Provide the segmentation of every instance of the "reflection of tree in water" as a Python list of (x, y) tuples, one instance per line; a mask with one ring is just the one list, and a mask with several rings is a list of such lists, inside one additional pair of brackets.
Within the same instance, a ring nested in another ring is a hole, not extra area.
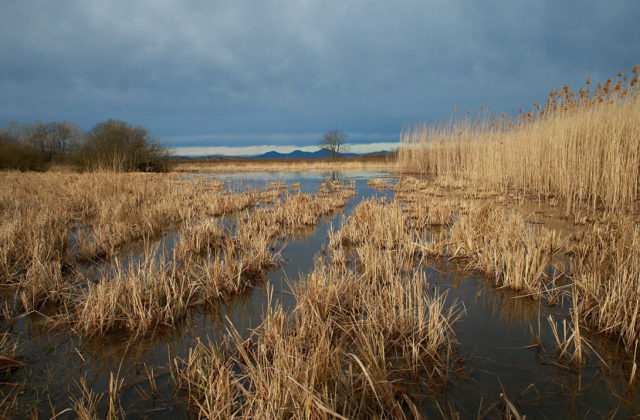
[(345, 179), (345, 175), (343, 171), (339, 171), (335, 170), (334, 171), (330, 171), (330, 175), (328, 174), (326, 178), (326, 179), (331, 180), (341, 180)]

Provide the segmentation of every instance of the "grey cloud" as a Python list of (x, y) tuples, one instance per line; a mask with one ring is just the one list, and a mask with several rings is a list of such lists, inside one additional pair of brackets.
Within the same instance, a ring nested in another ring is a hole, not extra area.
[(639, 30), (634, 21), (640, 12), (637, 1), (560, 3), (549, 1), (518, 3), (461, 1), (328, 1), (322, 2), (283, 0), (270, 2), (238, 1), (173, 2), (148, 0), (140, 2), (8, 1), (0, 5), (0, 55), (5, 63), (0, 68), (0, 126), (11, 120), (73, 120), (86, 128), (106, 118), (118, 118), (145, 126), (169, 142), (201, 136), (202, 141), (222, 145), (230, 137), (247, 143), (282, 136), (282, 145), (295, 136), (307, 144), (313, 143), (303, 135), (334, 128), (363, 133), (398, 133), (405, 122), (447, 117), (452, 107), (477, 109), (481, 104), (492, 103), (494, 109), (508, 111), (544, 99), (549, 90), (568, 82), (576, 87), (590, 75), (597, 80), (631, 68), (640, 58)]

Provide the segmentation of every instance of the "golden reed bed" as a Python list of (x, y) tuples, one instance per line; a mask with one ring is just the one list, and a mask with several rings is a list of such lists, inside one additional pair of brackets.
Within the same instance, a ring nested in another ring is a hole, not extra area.
[(395, 157), (370, 157), (368, 158), (311, 159), (229, 159), (207, 160), (203, 159), (193, 160), (176, 160), (174, 170), (180, 172), (257, 172), (261, 171), (272, 172), (285, 172), (289, 171), (302, 172), (337, 171), (364, 170), (382, 170), (395, 168)]

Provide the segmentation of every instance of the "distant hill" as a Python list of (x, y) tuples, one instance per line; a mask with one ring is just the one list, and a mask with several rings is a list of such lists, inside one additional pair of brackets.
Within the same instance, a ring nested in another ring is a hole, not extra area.
[(396, 155), (397, 152), (393, 151), (381, 150), (383, 151), (378, 151), (366, 153), (367, 154), (362, 154), (361, 157), (386, 157)]
[[(321, 149), (314, 152), (308, 152), (300, 150), (295, 150), (289, 153), (281, 153), (274, 151), (270, 151), (262, 154), (249, 156), (210, 155), (173, 155), (172, 159), (196, 160), (205, 159), (214, 161), (215, 160), (222, 160), (242, 158), (261, 159), (304, 159), (327, 158), (331, 158), (331, 152), (326, 149)], [(337, 157), (383, 157), (392, 155), (394, 152), (386, 151), (377, 151), (363, 154), (353, 153), (339, 153)]]
[[(314, 152), (308, 152), (300, 150), (295, 150), (289, 153), (280, 153), (275, 151), (271, 151), (258, 155), (250, 156), (251, 158), (260, 159), (303, 159), (326, 158), (331, 158), (332, 156), (330, 151), (326, 149), (321, 149)], [(340, 157), (358, 157), (363, 156), (362, 154), (354, 153), (338, 153), (337, 156)]]
[(225, 160), (234, 158), (234, 156), (220, 155), (171, 155), (170, 157), (171, 159), (186, 160), (200, 160), (204, 159), (213, 161), (218, 160)]

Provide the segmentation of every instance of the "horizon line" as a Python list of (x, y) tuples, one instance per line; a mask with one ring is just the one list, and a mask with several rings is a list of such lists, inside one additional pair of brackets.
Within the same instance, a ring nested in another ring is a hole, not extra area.
[[(311, 152), (319, 151), (321, 147), (317, 145), (300, 146), (292, 145), (256, 145), (252, 146), (196, 146), (174, 147), (169, 148), (172, 154), (182, 156), (203, 156), (214, 155), (237, 156), (248, 156), (259, 155), (267, 152), (274, 151), (285, 154), (290, 153), (296, 150)], [(354, 153), (368, 153), (380, 151), (389, 151), (398, 147), (400, 142), (375, 142), (371, 143), (348, 143), (345, 152)]]

